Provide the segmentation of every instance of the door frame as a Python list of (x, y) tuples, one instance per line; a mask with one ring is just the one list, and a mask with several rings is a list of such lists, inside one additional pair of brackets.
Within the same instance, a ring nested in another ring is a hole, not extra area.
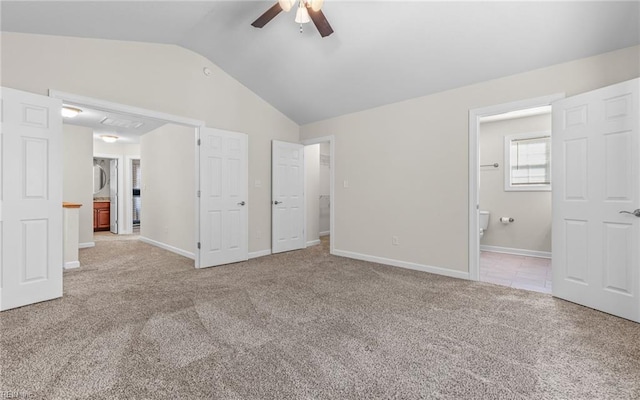
[(133, 213), (132, 209), (133, 203), (133, 197), (132, 193), (133, 187), (132, 181), (133, 181), (132, 171), (133, 169), (132, 165), (134, 160), (140, 160), (140, 155), (125, 155), (126, 178), (124, 184), (124, 199), (123, 204), (128, 204), (128, 206), (124, 207), (123, 206), (125, 213), (124, 217), (126, 221), (126, 233), (133, 234)]
[(525, 109), (551, 105), (554, 101), (562, 99), (566, 97), (564, 93), (558, 93), (550, 95), (515, 101), (479, 108), (469, 109), (469, 134), (468, 138), (469, 148), (469, 180), (468, 221), (469, 235), (468, 239), (469, 275), (469, 280), (479, 281), (479, 275), (480, 253), (479, 216), (479, 176), (480, 170), (479, 166), (480, 162), (479, 157), (480, 143), (479, 139), (480, 129), (480, 118), (503, 113)]
[(120, 223), (124, 218), (124, 209), (120, 208), (123, 203), (123, 196), (125, 183), (124, 181), (123, 160), (123, 156), (114, 154), (104, 153), (96, 153), (94, 152), (92, 156), (94, 159), (99, 158), (111, 160), (117, 160), (118, 165), (118, 169), (117, 180), (118, 178), (117, 187), (118, 192), (117, 199), (117, 207), (118, 213), (117, 217), (118, 221), (117, 228), (117, 234), (124, 234), (128, 233)]
[[(329, 142), (330, 152), (330, 230), (330, 254), (335, 254), (335, 205), (336, 203), (334, 186), (335, 182), (335, 135), (328, 135), (330, 136), (325, 136), (307, 139), (300, 142), (305, 146)], [(303, 214), (304, 214), (305, 234), (305, 244), (306, 242), (306, 202), (305, 202)]]
[[(200, 180), (200, 162), (198, 140), (200, 136), (200, 128), (205, 126), (205, 122), (200, 120), (188, 118), (166, 113), (108, 101), (79, 95), (56, 90), (49, 89), (49, 97), (60, 99), (64, 103), (68, 103), (104, 111), (112, 111), (151, 118), (178, 125), (194, 128), (195, 141), (194, 145), (195, 147), (194, 170), (196, 186), (196, 192), (194, 194), (195, 215), (194, 232), (196, 242), (199, 241), (200, 221), (199, 209), (200, 209), (199, 198), (196, 193), (200, 190), (199, 184)], [(194, 254), (194, 265), (196, 268), (199, 264), (200, 253), (197, 248)], [(181, 252), (180, 255), (186, 255)]]

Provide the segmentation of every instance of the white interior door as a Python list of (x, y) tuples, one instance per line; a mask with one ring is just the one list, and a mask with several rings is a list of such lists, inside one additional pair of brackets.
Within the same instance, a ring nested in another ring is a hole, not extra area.
[(640, 80), (636, 79), (558, 101), (553, 104), (552, 162), (553, 166), (553, 295), (561, 298), (625, 318), (640, 322), (640, 173), (639, 106), (638, 97)]
[(272, 252), (276, 253), (305, 248), (304, 223), (304, 146), (299, 144), (277, 141), (272, 141)]
[(199, 268), (214, 266), (247, 260), (248, 255), (248, 139), (246, 134), (208, 128), (200, 128), (200, 192), (199, 245), (200, 249)]
[(118, 159), (110, 159), (110, 176), (109, 180), (110, 186), (110, 232), (116, 234), (118, 233)]
[(1, 155), (0, 170), (0, 310), (5, 310), (55, 298), (62, 296), (63, 247), (62, 198), (62, 125), (60, 100), (6, 88), (1, 88), (2, 118), (0, 132)]

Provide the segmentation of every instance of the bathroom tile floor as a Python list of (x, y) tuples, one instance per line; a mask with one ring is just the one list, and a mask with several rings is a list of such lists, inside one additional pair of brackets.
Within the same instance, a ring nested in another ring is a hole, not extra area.
[(521, 289), (545, 293), (551, 293), (551, 283), (552, 279), (551, 264), (551, 259), (523, 256), (485, 251), (481, 251), (480, 256), (480, 281)]

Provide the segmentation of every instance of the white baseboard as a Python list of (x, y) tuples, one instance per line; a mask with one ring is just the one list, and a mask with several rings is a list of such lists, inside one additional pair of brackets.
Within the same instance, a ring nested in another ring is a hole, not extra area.
[(324, 232), (319, 232), (319, 236), (322, 237), (322, 236), (326, 236), (330, 235), (330, 231), (322, 231)]
[(95, 247), (95, 242), (87, 242), (83, 243), (79, 243), (78, 248), (80, 249), (84, 248), (88, 248)]
[(65, 270), (72, 269), (80, 267), (80, 265), (79, 261), (70, 261), (64, 263), (63, 268)]
[(334, 249), (332, 254), (339, 256), (360, 260), (366, 261), (398, 267), (426, 272), (456, 278), (469, 280), (470, 276), (468, 272), (457, 271), (449, 269), (438, 267), (397, 260), (362, 254), (353, 252)]
[(306, 247), (308, 247), (320, 244), (321, 243), (320, 239), (316, 239), (316, 240), (309, 241), (306, 243)]
[(271, 249), (264, 249), (266, 250), (254, 251), (256, 252), (251, 252), (248, 254), (248, 258), (251, 259), (269, 255), (271, 255)]
[(552, 255), (552, 252), (538, 251), (530, 250), (513, 248), (485, 245), (480, 245), (480, 250), (485, 251), (517, 255), (524, 256), (533, 257), (546, 258), (550, 259)]
[(140, 236), (139, 240), (143, 242), (163, 249), (180, 255), (191, 259), (195, 260), (195, 254), (173, 246), (144, 237)]

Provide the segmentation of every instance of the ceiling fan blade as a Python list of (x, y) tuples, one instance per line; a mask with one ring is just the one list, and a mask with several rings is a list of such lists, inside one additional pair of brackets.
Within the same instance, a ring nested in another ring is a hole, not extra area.
[(307, 10), (311, 19), (315, 25), (319, 32), (322, 37), (325, 37), (330, 35), (334, 32), (331, 26), (322, 11), (322, 10), (315, 11), (310, 7), (308, 7)]
[(258, 28), (262, 28), (265, 25), (281, 12), (282, 8), (277, 1), (275, 4), (254, 21), (251, 25)]

